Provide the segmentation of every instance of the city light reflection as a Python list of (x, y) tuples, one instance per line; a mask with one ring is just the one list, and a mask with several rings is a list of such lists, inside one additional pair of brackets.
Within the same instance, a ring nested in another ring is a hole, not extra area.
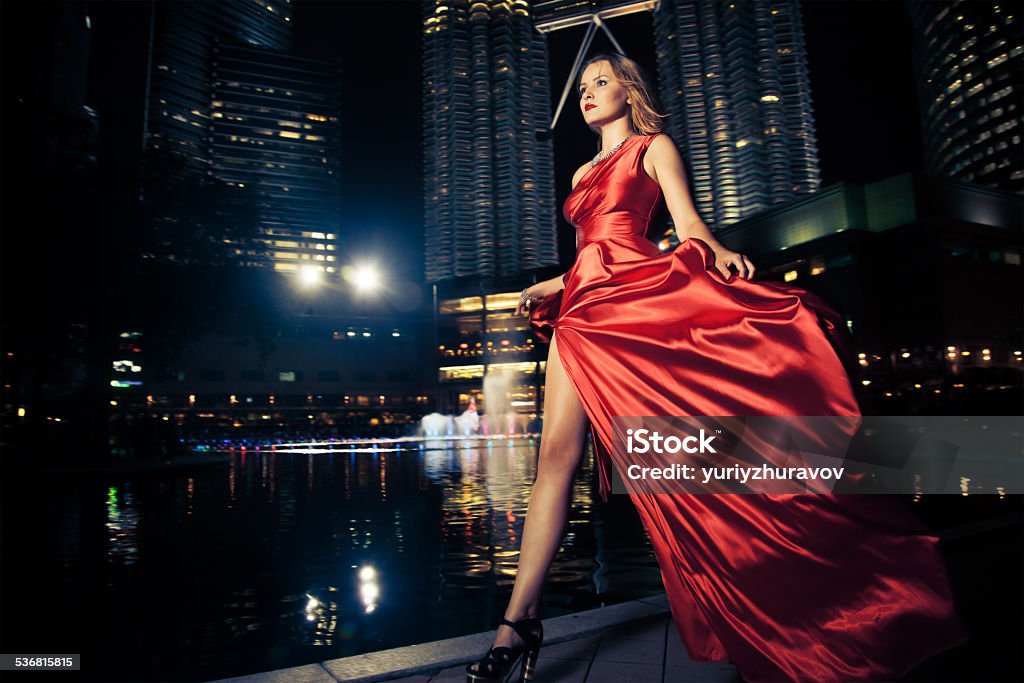
[(380, 588), (377, 571), (371, 566), (366, 565), (359, 569), (358, 576), (360, 582), (359, 591), (360, 599), (364, 607), (364, 612), (368, 614), (372, 613), (377, 607), (380, 595)]

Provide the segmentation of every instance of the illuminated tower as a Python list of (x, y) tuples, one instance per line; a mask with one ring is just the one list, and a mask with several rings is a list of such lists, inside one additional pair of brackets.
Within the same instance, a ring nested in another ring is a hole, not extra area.
[(558, 263), (553, 175), (553, 151), (550, 136), (540, 133), (548, 128), (551, 116), (546, 38), (534, 31), (526, 0), (425, 0), (423, 45), (424, 151), (426, 281), (432, 282), (464, 276), (499, 278)]
[(704, 221), (714, 230), (818, 190), (820, 182), (807, 62), (798, 0), (663, 0), (653, 13), (661, 100), (671, 116), (668, 131), (688, 157), (695, 204)]
[(934, 175), (1018, 193), (1024, 191), (1024, 157), (1021, 145), (1024, 115), (1024, 8), (1016, 2), (925, 2), (909, 0), (908, 9), (914, 29), (914, 57), (921, 116), (926, 170)]

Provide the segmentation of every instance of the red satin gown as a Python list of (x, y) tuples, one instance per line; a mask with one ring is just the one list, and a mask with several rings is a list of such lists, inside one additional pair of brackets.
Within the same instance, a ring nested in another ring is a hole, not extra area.
[[(674, 252), (663, 254), (644, 235), (662, 197), (660, 187), (643, 169), (642, 158), (655, 136), (637, 136), (585, 174), (564, 204), (564, 215), (578, 230), (577, 260), (564, 278), (565, 290), (536, 306), (530, 317), (535, 330), (546, 341), (556, 330), (558, 354), (591, 422), (602, 498), (607, 500), (614, 416), (860, 415), (849, 379), (838, 354), (845, 353), (843, 319), (811, 293), (786, 285), (723, 276), (713, 267), (714, 253), (701, 239), (686, 239)], [(937, 652), (966, 641), (966, 633), (953, 608), (951, 590), (937, 543), (900, 498), (877, 495), (816, 495), (806, 494), (694, 495), (631, 494), (658, 558), (675, 625), (692, 659), (699, 661), (732, 661), (746, 681), (891, 681)]]

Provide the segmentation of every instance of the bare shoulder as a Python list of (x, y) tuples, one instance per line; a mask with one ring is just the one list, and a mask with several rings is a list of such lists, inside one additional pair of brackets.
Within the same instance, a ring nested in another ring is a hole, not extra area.
[(658, 182), (658, 169), (681, 165), (681, 157), (676, 144), (668, 134), (662, 132), (655, 135), (653, 140), (649, 143), (648, 148), (643, 160), (643, 167), (648, 176)]
[(571, 189), (575, 189), (576, 186), (585, 174), (590, 167), (590, 162), (586, 162), (579, 167), (573, 176), (571, 185)]
[(657, 158), (664, 157), (679, 156), (678, 148), (673, 140), (667, 133), (656, 133), (648, 148), (649, 154)]

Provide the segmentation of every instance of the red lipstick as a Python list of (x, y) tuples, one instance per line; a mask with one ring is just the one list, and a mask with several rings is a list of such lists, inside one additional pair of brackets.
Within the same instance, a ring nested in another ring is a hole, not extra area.
[(597, 106), (591, 103), (589, 103), (585, 105), (585, 111), (589, 111), (591, 109), (596, 107)]

